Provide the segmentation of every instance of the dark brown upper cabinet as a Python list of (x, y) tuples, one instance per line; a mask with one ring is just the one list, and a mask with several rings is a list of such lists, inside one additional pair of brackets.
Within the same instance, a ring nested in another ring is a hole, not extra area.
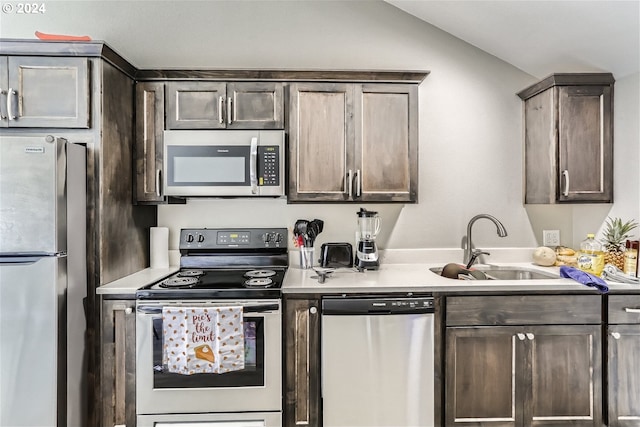
[(418, 180), (418, 84), (350, 83), (293, 83), (290, 88), (289, 143), (290, 150), (289, 185), (289, 202), (417, 202)]
[(524, 104), (525, 146), (525, 204), (547, 204), (580, 202), (587, 203), (613, 203), (613, 99), (614, 79), (610, 73), (588, 73), (584, 74), (554, 74), (518, 93)]
[(88, 58), (72, 57), (56, 57), (0, 56), (0, 127), (33, 128), (89, 128), (90, 97), (89, 92), (89, 62)]
[(276, 82), (235, 82), (231, 83), (203, 81), (171, 81), (166, 84), (166, 129), (284, 129), (284, 109), (283, 84)]
[(166, 202), (166, 197), (162, 192), (163, 154), (164, 108), (164, 82), (138, 82), (136, 86), (136, 116), (134, 150), (135, 173), (134, 178), (134, 200), (139, 203), (154, 202)]

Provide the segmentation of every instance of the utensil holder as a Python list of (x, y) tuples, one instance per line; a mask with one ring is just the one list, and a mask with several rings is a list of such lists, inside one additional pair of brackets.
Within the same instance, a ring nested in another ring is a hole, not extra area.
[(314, 264), (314, 247), (300, 247), (300, 269), (309, 269), (313, 268)]

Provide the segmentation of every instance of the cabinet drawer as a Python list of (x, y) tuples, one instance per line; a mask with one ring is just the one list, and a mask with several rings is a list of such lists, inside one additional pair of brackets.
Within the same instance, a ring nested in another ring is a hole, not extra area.
[(608, 302), (608, 316), (610, 324), (640, 324), (640, 295), (610, 295)]
[(538, 324), (597, 324), (601, 322), (601, 297), (596, 295), (558, 295), (548, 296), (502, 296), (480, 297), (447, 297), (446, 304), (446, 326), (505, 325)]

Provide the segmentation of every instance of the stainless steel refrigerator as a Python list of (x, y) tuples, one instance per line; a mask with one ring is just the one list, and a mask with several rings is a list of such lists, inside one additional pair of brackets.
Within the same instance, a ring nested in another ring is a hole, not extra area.
[(85, 386), (85, 338), (86, 322), (83, 306), (86, 290), (86, 148), (49, 135), (13, 136), (2, 135), (0, 139), (0, 427), (83, 426)]

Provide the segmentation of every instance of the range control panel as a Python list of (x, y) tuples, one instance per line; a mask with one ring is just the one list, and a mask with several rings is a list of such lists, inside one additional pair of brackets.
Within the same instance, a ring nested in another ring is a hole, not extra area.
[(200, 249), (232, 249), (236, 248), (249, 249), (264, 249), (272, 248), (287, 249), (287, 234), (288, 232), (286, 228), (266, 228), (210, 229), (204, 228), (202, 229), (182, 229), (180, 235), (180, 242), (179, 247), (181, 250)]

